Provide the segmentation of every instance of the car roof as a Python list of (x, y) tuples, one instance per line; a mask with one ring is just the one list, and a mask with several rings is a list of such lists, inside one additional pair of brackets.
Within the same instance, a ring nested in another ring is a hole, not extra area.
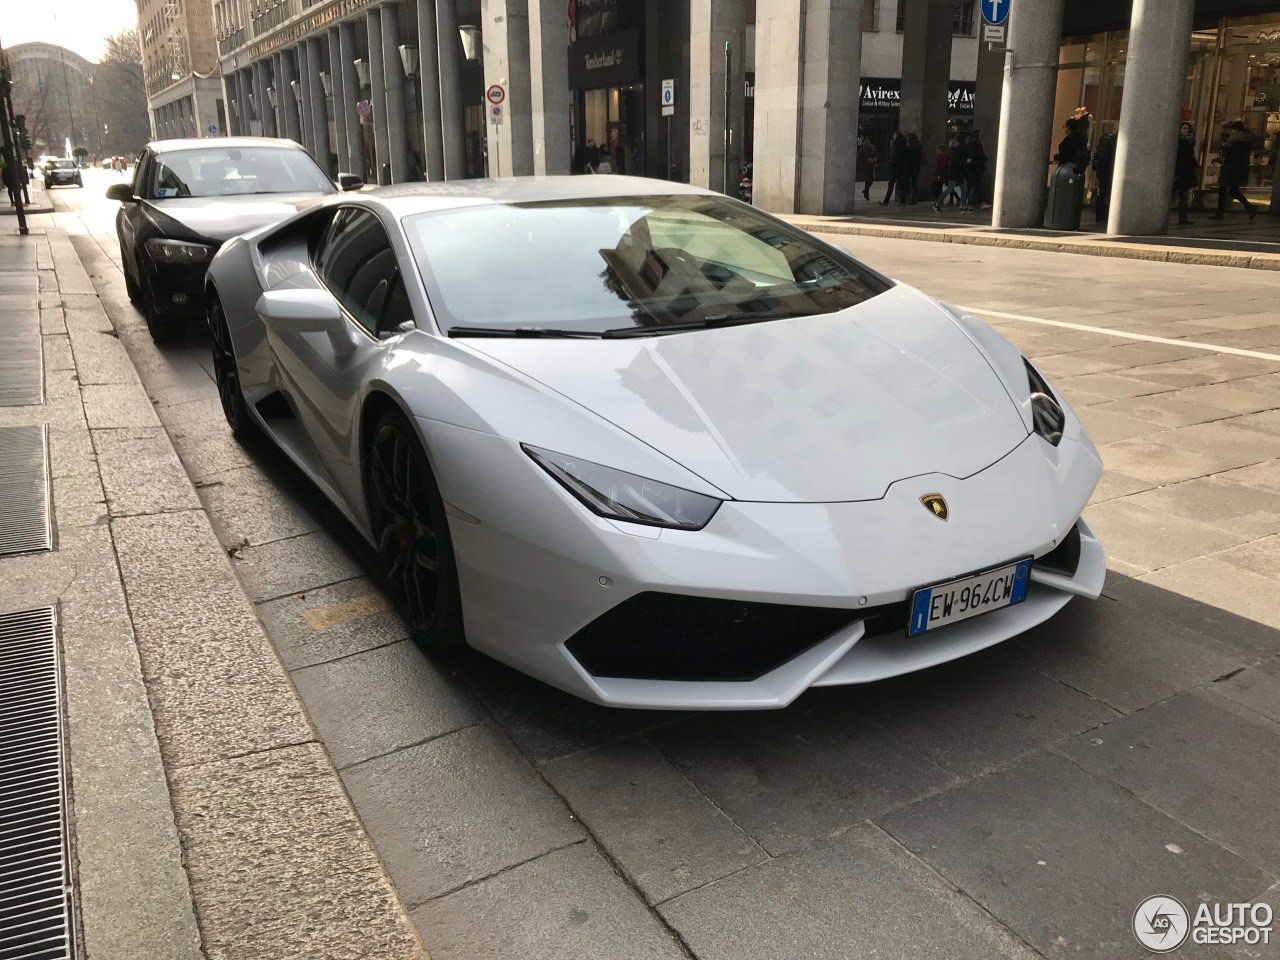
[(277, 148), (303, 150), (302, 146), (294, 141), (280, 138), (258, 137), (210, 137), (206, 138), (172, 139), (149, 142), (148, 147), (157, 153), (217, 148), (273, 147)]
[(700, 195), (723, 196), (714, 191), (672, 181), (615, 175), (581, 175), (577, 176), (539, 176), (404, 183), (375, 189), (358, 195), (383, 204), (396, 216), (476, 205), (601, 198), (676, 195)]

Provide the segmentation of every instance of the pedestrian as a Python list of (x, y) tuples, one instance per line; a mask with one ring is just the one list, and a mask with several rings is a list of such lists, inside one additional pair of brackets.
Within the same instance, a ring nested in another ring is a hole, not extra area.
[(1064, 124), (1064, 136), (1053, 159), (1060, 167), (1072, 162), (1082, 173), (1090, 164), (1090, 155), (1086, 139), (1080, 131), (1077, 121), (1069, 118)]
[(948, 179), (949, 161), (948, 149), (946, 145), (939, 145), (936, 150), (936, 156), (932, 184), (932, 193), (935, 211), (939, 210), (939, 203), (947, 184)]
[(1235, 120), (1224, 125), (1224, 136), (1221, 154), (1215, 162), (1220, 165), (1218, 206), (1216, 213), (1211, 216), (1210, 220), (1223, 220), (1228, 196), (1241, 201), (1251, 222), (1257, 216), (1257, 209), (1244, 195), (1240, 189), (1248, 183), (1250, 161), (1253, 148), (1254, 138), (1241, 120)]
[(981, 141), (981, 131), (974, 130), (969, 133), (966, 154), (966, 183), (967, 187), (965, 200), (961, 211), (987, 209), (990, 205), (983, 202), (984, 183), (988, 160)]
[(908, 190), (907, 204), (912, 205), (917, 203), (918, 180), (923, 164), (923, 146), (916, 132), (909, 132), (908, 138), (907, 182)]
[(1093, 164), (1097, 180), (1095, 191), (1095, 223), (1105, 224), (1108, 218), (1117, 144), (1117, 140), (1114, 123), (1106, 120), (1102, 125), (1102, 132), (1093, 156)]
[(884, 198), (881, 202), (881, 206), (887, 206), (894, 195), (896, 189), (900, 206), (905, 203), (905, 184), (909, 154), (909, 143), (903, 131), (899, 130), (894, 133), (890, 146), (890, 155), (889, 159), (890, 173), (887, 190)]
[(1195, 151), (1195, 134), (1193, 124), (1184, 121), (1180, 127), (1180, 134), (1177, 141), (1174, 174), (1174, 189), (1178, 197), (1179, 225), (1188, 225), (1192, 222), (1188, 217), (1188, 198), (1190, 190), (1194, 189), (1197, 183), (1197, 163)]
[(862, 182), (864, 199), (870, 201), (870, 188), (875, 176), (875, 168), (878, 161), (878, 151), (868, 136), (860, 136), (857, 151), (856, 174), (857, 180)]
[(946, 148), (947, 164), (947, 169), (944, 188), (934, 206), (935, 211), (940, 211), (943, 204), (955, 206), (960, 200), (960, 194), (956, 188), (963, 182), (963, 149), (960, 141), (961, 133), (957, 133), (949, 142)]
[(1072, 113), (1072, 118), (1076, 123), (1077, 129), (1088, 145), (1090, 128), (1093, 118), (1086, 106), (1081, 105)]

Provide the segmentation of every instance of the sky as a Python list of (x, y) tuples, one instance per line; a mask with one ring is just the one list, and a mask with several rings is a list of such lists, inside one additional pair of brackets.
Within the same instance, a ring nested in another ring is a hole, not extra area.
[(40, 41), (62, 45), (95, 63), (102, 54), (103, 38), (124, 29), (137, 28), (137, 13), (134, 0), (18, 0), (0, 0), (0, 42), (7, 47), (21, 43)]

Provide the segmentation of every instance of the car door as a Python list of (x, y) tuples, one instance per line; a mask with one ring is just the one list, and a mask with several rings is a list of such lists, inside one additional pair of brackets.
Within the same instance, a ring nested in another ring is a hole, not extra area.
[(319, 233), (312, 250), (312, 268), (316, 278), (341, 305), (353, 350), (339, 349), (328, 333), (267, 332), (278, 364), (317, 456), (343, 499), (359, 510), (360, 489), (355, 432), (358, 428), (357, 408), (362, 386), (404, 333), (414, 328), (413, 311), (406, 293), (398, 260), (386, 228), (376, 214), (364, 207), (336, 206), (332, 218)]

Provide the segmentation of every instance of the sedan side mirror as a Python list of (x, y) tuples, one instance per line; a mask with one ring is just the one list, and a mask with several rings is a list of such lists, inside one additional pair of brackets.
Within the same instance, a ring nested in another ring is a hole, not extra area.
[(341, 191), (346, 192), (355, 191), (360, 189), (365, 185), (360, 177), (354, 174), (348, 173), (339, 173), (338, 178), (338, 185)]
[(255, 309), (269, 330), (278, 333), (324, 333), (328, 335), (336, 356), (347, 357), (356, 349), (356, 343), (345, 316), (336, 300), (325, 289), (283, 289), (266, 291), (257, 300)]
[(134, 202), (138, 199), (133, 193), (132, 185), (125, 183), (116, 183), (109, 186), (106, 191), (106, 198), (122, 202)]

